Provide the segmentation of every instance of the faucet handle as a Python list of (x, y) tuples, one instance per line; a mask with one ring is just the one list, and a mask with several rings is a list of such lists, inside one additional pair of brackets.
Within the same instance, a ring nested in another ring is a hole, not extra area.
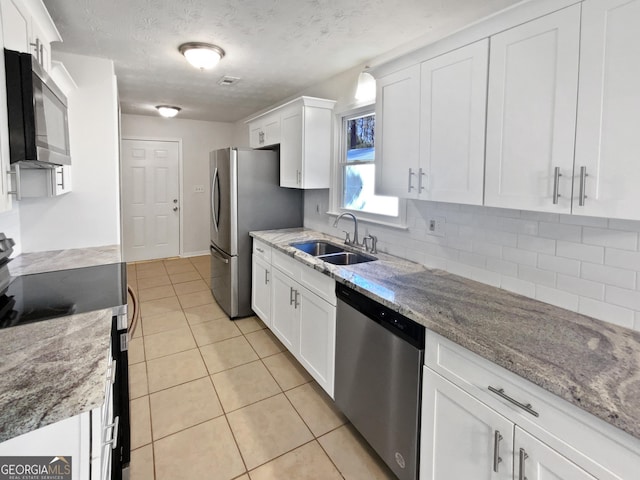
[[(377, 253), (377, 236), (376, 236), (369, 234), (363, 240), (363, 245), (365, 249), (365, 251), (367, 251), (373, 254)], [(371, 247), (369, 248), (368, 244), (368, 240), (371, 240)]]
[(345, 238), (344, 243), (348, 245), (349, 244), (351, 243), (350, 234), (348, 231), (343, 230), (343, 231), (345, 234)]

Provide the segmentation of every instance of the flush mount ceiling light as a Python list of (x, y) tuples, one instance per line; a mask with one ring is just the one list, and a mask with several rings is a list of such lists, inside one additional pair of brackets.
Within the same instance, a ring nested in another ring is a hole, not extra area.
[(356, 92), (355, 96), (356, 100), (361, 101), (368, 101), (375, 100), (376, 96), (376, 83), (374, 77), (370, 74), (364, 71), (359, 74)]
[(157, 109), (161, 116), (168, 118), (171, 118), (176, 116), (181, 109), (182, 108), (174, 106), (166, 105), (159, 105), (155, 107)]
[(196, 68), (203, 70), (212, 68), (224, 57), (225, 53), (223, 49), (215, 45), (211, 44), (196, 42), (189, 42), (179, 46), (179, 51), (184, 55), (188, 62)]

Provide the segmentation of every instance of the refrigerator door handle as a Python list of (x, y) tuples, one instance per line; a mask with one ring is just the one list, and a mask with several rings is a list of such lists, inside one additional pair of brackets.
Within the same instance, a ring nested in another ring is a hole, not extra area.
[[(212, 181), (211, 196), (211, 208), (213, 225), (217, 233), (218, 232), (219, 222), (220, 204), (221, 200), (220, 187), (220, 183), (218, 171), (218, 168), (216, 167), (214, 172), (214, 176)], [(218, 211), (216, 212), (215, 198), (216, 194), (217, 196)]]
[(219, 251), (212, 246), (210, 246), (210, 249), (212, 256), (226, 264), (229, 264), (229, 259), (225, 258), (217, 252)]

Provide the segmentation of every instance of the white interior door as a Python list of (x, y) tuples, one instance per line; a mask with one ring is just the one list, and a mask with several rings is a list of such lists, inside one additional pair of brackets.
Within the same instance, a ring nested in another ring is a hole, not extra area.
[(122, 140), (122, 183), (123, 227), (123, 249), (125, 261), (136, 261), (171, 257), (179, 255), (179, 156), (179, 143), (175, 141)]

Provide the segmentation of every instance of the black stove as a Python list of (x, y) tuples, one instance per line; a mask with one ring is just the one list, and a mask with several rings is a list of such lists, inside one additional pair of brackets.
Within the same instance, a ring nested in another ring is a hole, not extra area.
[(5, 289), (0, 290), (0, 329), (59, 317), (126, 305), (127, 301), (126, 263), (110, 264), (40, 273), (19, 276), (14, 278)]

